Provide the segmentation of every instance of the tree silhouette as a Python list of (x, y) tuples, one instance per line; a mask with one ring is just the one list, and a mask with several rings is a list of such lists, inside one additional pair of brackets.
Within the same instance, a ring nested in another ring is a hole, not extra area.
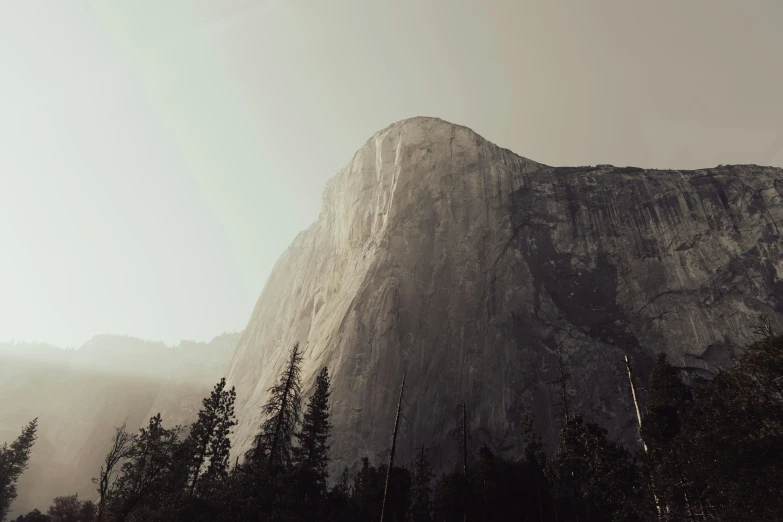
[(407, 519), (411, 522), (432, 522), (432, 490), (431, 483), (433, 475), (430, 459), (426, 448), (422, 447), (416, 457), (414, 464), (414, 471), (412, 480), (411, 497), (411, 504)]
[(330, 381), (327, 368), (323, 368), (316, 379), (316, 385), (313, 395), (309, 398), (306, 410), (303, 416), (301, 428), (295, 434), (297, 445), (292, 449), (293, 461), (295, 465), (299, 492), (305, 505), (323, 501), (326, 494), (328, 473), (327, 468), (329, 461), (329, 439), (331, 432), (331, 424), (329, 420), (329, 409), (328, 402), (330, 394)]
[(52, 518), (48, 515), (40, 512), (38, 509), (35, 509), (25, 515), (21, 515), (16, 518), (14, 522), (52, 522)]
[(224, 377), (215, 386), (209, 397), (202, 400), (203, 405), (198, 415), (198, 419), (192, 426), (186, 443), (191, 451), (188, 467), (188, 483), (189, 495), (197, 494), (197, 488), (201, 491), (206, 491), (215, 487), (218, 481), (226, 476), (228, 469), (228, 461), (231, 444), (229, 437), (231, 429), (236, 424), (234, 415), (235, 389), (226, 390), (226, 381)]
[(48, 514), (51, 518), (52, 522), (95, 522), (97, 515), (96, 505), (90, 501), (79, 501), (78, 495), (70, 495), (72, 496), (58, 497), (53, 500), (53, 505), (48, 509)]
[(648, 448), (648, 454), (644, 459), (648, 466), (650, 476), (655, 487), (655, 494), (661, 504), (661, 508), (667, 513), (692, 513), (688, 483), (684, 476), (685, 460), (677, 442), (682, 426), (684, 416), (691, 403), (691, 391), (682, 381), (679, 376), (679, 370), (668, 363), (665, 354), (660, 353), (654, 364), (647, 392), (646, 412), (640, 432)]
[(161, 415), (158, 414), (150, 419), (147, 427), (140, 429), (139, 434), (135, 437), (126, 462), (122, 466), (120, 475), (108, 496), (112, 502), (111, 509), (113, 513), (112, 520), (125, 521), (131, 513), (135, 513), (134, 519), (154, 520), (153, 514), (158, 513), (161, 506), (171, 510), (176, 507), (170, 501), (172, 493), (181, 492), (184, 486), (186, 475), (181, 467), (176, 466), (183, 461), (177, 458), (182, 448), (178, 443), (179, 428), (167, 429), (163, 427)]
[(4, 521), (7, 517), (10, 506), (17, 496), (16, 481), (27, 468), (30, 455), (37, 436), (37, 418), (24, 427), (19, 437), (12, 442), (10, 446), (6, 443), (0, 446), (0, 521)]
[(98, 477), (93, 479), (97, 486), (99, 497), (97, 518), (98, 522), (104, 522), (106, 507), (109, 503), (109, 495), (113, 477), (118, 465), (130, 456), (134, 441), (134, 436), (127, 432), (126, 425), (124, 422), (122, 425), (116, 428), (110, 448), (104, 459), (104, 463), (100, 470)]
[[(568, 404), (567, 371), (561, 352), (559, 359), (559, 396), (564, 417), (557, 452), (550, 457), (534, 431), (531, 415), (522, 417), (523, 456), (517, 459), (503, 454), (503, 446), (489, 439), (468, 466), (467, 452), (468, 418), (464, 403), (458, 421), (459, 444), (453, 471), (440, 474), (433, 483), (432, 465), (425, 447), (417, 451), (411, 472), (399, 466), (372, 466), (365, 457), (351, 484), (347, 466), (331, 490), (327, 486), (331, 421), (328, 407), (331, 383), (328, 371), (322, 368), (304, 413), (300, 416), (299, 347), (295, 344), (263, 410), (267, 416), (246, 462), (229, 469), (228, 460), (235, 394), (222, 379), (203, 402), (203, 407), (183, 441), (179, 428), (165, 429), (159, 413), (136, 435), (128, 434), (124, 425), (117, 428), (97, 480), (100, 501), (98, 507), (75, 496), (56, 498), (47, 516), (36, 510), (18, 518), (16, 522), (165, 522), (273, 522), (309, 520), (350, 522), (379, 521), (382, 510), (387, 520), (414, 522), (446, 522), (524, 520), (543, 522), (635, 522), (654, 520), (751, 520), (763, 522), (779, 520), (783, 505), (783, 337), (768, 336), (747, 347), (733, 367), (719, 372), (709, 379), (695, 377), (686, 384), (662, 354), (655, 362), (646, 393), (647, 402), (640, 430), (649, 449), (633, 457), (627, 449), (609, 438), (606, 430), (586, 420)], [(16, 492), (16, 480), (27, 465), (37, 426), (33, 420), (17, 440), (0, 448), (0, 498), (4, 516)]]
[(735, 366), (719, 373), (712, 379), (696, 379), (693, 388), (693, 401), (684, 418), (680, 435), (674, 441), (675, 451), (682, 456), (683, 475), (695, 508), (714, 518), (756, 520), (779, 520), (783, 509), (783, 499), (780, 493), (783, 489), (783, 337), (768, 337), (747, 347)]
[(607, 431), (595, 424), (585, 422), (580, 412), (571, 415), (561, 431), (561, 445), (555, 458), (550, 463), (550, 475), (555, 491), (555, 497), (560, 517), (577, 519), (581, 521), (633, 521), (641, 518), (637, 510), (642, 505), (639, 475), (629, 452), (624, 448), (607, 437)]
[(257, 465), (267, 464), (276, 472), (285, 468), (291, 462), (292, 439), (300, 417), (301, 409), (301, 395), (300, 368), (302, 357), (299, 348), (299, 343), (295, 343), (289, 354), (288, 361), (277, 383), (269, 389), (270, 396), (263, 408), (266, 419), (261, 427), (260, 433), (256, 436), (253, 447), (249, 455), (251, 462)]

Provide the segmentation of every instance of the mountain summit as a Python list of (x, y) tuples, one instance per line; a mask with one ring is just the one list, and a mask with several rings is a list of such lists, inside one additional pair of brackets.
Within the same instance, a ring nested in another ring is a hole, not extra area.
[(666, 352), (675, 363), (692, 372), (709, 372), (730, 362), (736, 351), (753, 339), (758, 314), (769, 315), (776, 326), (783, 325), (783, 256), (779, 226), (783, 219), (783, 169), (747, 165), (688, 171), (665, 171), (607, 166), (558, 168), (536, 163), (492, 144), (469, 129), (430, 117), (400, 121), (375, 134), (326, 186), (320, 219), (298, 236), (276, 264), (231, 361), (229, 382), (237, 387), (239, 425), (235, 434), (234, 455), (245, 453), (262, 421), (261, 407), (294, 342), (304, 346), (303, 379), (309, 386), (324, 365), (333, 377), (333, 468), (352, 467), (365, 455), (374, 460), (388, 447), (401, 379), (406, 374), (403, 430), (398, 443), (398, 463), (410, 462), (416, 447), (430, 446), (436, 467), (447, 468), (457, 459), (452, 433), (457, 404), (466, 403), (475, 445), (513, 453), (521, 450), (523, 415), (534, 414), (536, 430), (548, 441), (554, 440), (560, 417), (555, 381), (561, 352), (568, 369), (571, 407), (606, 426), (614, 437), (630, 443), (637, 437), (623, 356), (628, 355), (641, 375), (648, 371), (655, 353)]

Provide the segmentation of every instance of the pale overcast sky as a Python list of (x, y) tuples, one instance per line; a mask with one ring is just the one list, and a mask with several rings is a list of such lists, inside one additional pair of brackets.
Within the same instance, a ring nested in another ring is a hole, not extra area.
[(730, 163), (783, 164), (783, 3), (778, 0), (553, 1), (365, 0), (110, 0), (95, 2), (68, 0), (0, 0), (0, 340), (35, 340), (76, 347), (98, 333), (123, 334), (174, 343), (183, 338), (206, 340), (221, 332), (242, 329), (274, 263), (295, 235), (318, 216), (322, 186), (376, 130), (403, 118), (427, 114), (472, 127), (488, 139), (536, 161), (557, 165), (613, 164), (671, 168), (698, 168)]

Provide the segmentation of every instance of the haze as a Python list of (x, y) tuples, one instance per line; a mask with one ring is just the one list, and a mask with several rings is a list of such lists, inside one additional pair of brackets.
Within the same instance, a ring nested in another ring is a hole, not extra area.
[(242, 329), (275, 261), (298, 232), (318, 216), (322, 188), (370, 135), (394, 121), (417, 115), (435, 116), (473, 128), (486, 138), (533, 160), (554, 165), (610, 164), (666, 168), (696, 168), (741, 162), (783, 166), (783, 5), (778, 1), (547, 2), (430, 0), (352, 1), (127, 0), (123, 2), (96, 2), (16, 0), (0, 7), (0, 342), (19, 338), (76, 347), (96, 334), (125, 334), (174, 344), (180, 339), (207, 340), (222, 332)]

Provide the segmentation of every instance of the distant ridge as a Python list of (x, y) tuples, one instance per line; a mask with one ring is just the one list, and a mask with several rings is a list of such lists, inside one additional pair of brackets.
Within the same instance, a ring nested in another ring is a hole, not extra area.
[(94, 337), (78, 349), (63, 349), (40, 343), (0, 343), (0, 416), (0, 443), (12, 440), (20, 428), (35, 417), (39, 417), (39, 438), (33, 448), (30, 469), (23, 474), (18, 485), (19, 497), (12, 507), (16, 515), (51, 504), (53, 497), (78, 493), (80, 498), (95, 500), (95, 489), (91, 481), (99, 469), (114, 427), (126, 422), (133, 432), (159, 411), (167, 425), (186, 424), (195, 419), (202, 400), (220, 378), (226, 375), (229, 362), (241, 333), (219, 335), (208, 343), (183, 341), (174, 347), (124, 336), (100, 335)]

